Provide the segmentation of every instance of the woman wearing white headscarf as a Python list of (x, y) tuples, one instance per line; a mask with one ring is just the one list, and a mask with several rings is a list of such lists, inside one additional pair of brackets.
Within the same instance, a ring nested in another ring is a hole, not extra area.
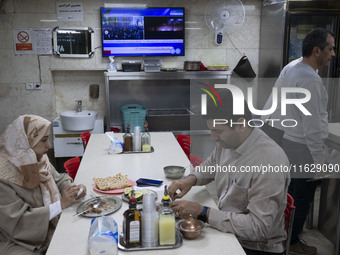
[[(7, 128), (0, 138), (0, 254), (11, 255), (9, 254), (21, 255), (42, 254), (46, 251), (52, 236), (62, 209), (69, 207), (75, 199), (83, 198), (86, 194), (86, 189), (84, 185), (76, 185), (72, 184), (72, 180), (67, 174), (59, 174), (50, 163), (46, 153), (50, 145), (49, 139), (51, 123), (47, 120), (38, 116), (32, 115), (25, 115), (19, 117), (11, 124)], [(83, 189), (83, 193), (77, 195), (81, 188)]]

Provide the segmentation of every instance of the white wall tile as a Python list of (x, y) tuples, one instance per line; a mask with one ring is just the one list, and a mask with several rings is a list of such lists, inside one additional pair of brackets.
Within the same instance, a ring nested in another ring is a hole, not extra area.
[(56, 12), (56, 3), (55, 1), (47, 0), (14, 0), (14, 4), (15, 12), (18, 13), (33, 13), (37, 14), (46, 13), (52, 13)]
[(53, 95), (52, 86), (43, 84), (41, 90), (26, 90), (25, 84), (19, 83), (1, 83), (0, 98), (1, 117), (6, 117), (17, 116), (30, 113), (39, 115), (44, 116), (50, 116), (54, 113), (52, 105), (50, 103)]
[[(70, 72), (64, 71), (57, 71), (53, 73), (54, 79), (56, 103), (57, 115), (60, 115), (61, 112), (69, 110), (74, 110), (77, 108), (77, 104), (74, 100), (82, 100), (83, 109), (97, 111), (101, 115), (105, 115), (105, 92), (104, 79), (103, 72), (99, 71), (74, 71)], [(99, 84), (99, 99), (94, 99), (89, 96), (89, 88), (91, 84)]]
[[(208, 0), (147, 0), (143, 1), (133, 0), (116, 1), (112, 0), (80, 0), (75, 2), (83, 2), (84, 22), (40, 22), (41, 19), (52, 20), (57, 19), (56, 8), (56, 0), (7, 0), (5, 6), (5, 12), (0, 14), (0, 37), (2, 41), (0, 45), (0, 104), (2, 111), (0, 115), (0, 133), (4, 132), (4, 127), (21, 114), (28, 113), (38, 114), (51, 120), (62, 111), (75, 109), (75, 100), (82, 97), (84, 109), (96, 110), (100, 114), (105, 115), (105, 93), (103, 73), (106, 69), (109, 62), (108, 57), (102, 58), (101, 39), (100, 9), (106, 3), (115, 3), (132, 4), (145, 3), (150, 7), (161, 7), (172, 6), (185, 7), (186, 17), (186, 43), (185, 56), (171, 57), (161, 57), (163, 67), (183, 68), (184, 61), (191, 61), (200, 60), (205, 65), (229, 65), (232, 70), (242, 55), (234, 47), (247, 55), (255, 71), (258, 71), (258, 57), (260, 18), (262, 0), (243, 0), (246, 12), (245, 24), (239, 30), (231, 35), (229, 40), (226, 36), (221, 46), (214, 45), (214, 32), (209, 29), (205, 22), (205, 10)], [(14, 55), (13, 28), (53, 28), (57, 26), (62, 27), (91, 26), (95, 32), (95, 54), (93, 58), (87, 59), (80, 59), (60, 58), (56, 56), (42, 56), (38, 59), (37, 55)], [(42, 91), (26, 91), (24, 82), (33, 81), (38, 81), (41, 79), (43, 83)], [(99, 84), (100, 88), (99, 99), (90, 99), (89, 94), (89, 84)], [(115, 61), (119, 69), (121, 69), (121, 61), (127, 58), (117, 57)], [(131, 59), (141, 60), (144, 58), (131, 57)], [(242, 87), (250, 86), (246, 82)], [(239, 83), (245, 82), (240, 79)], [(234, 45), (229, 41), (233, 41)]]

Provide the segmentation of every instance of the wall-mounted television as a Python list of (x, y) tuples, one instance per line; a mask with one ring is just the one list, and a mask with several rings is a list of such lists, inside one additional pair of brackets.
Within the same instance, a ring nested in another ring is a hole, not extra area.
[(169, 8), (101, 8), (101, 22), (102, 34), (103, 56), (184, 56), (185, 44), (185, 17), (184, 8), (178, 8), (173, 7)]

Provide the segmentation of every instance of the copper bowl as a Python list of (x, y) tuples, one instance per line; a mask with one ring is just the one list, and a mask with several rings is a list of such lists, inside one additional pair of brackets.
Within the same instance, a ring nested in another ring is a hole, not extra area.
[(200, 236), (202, 231), (204, 227), (204, 222), (200, 220), (195, 219), (191, 217), (188, 217), (190, 218), (184, 221), (179, 224), (180, 231), (182, 234), (184, 238), (191, 240), (195, 239)]

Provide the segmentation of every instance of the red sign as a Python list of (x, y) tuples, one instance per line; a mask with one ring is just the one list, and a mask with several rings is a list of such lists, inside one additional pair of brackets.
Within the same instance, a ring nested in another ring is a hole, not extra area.
[(30, 37), (29, 38), (29, 34), (25, 31), (21, 31), (17, 34), (17, 38), (19, 42), (24, 43), (28, 42)]

